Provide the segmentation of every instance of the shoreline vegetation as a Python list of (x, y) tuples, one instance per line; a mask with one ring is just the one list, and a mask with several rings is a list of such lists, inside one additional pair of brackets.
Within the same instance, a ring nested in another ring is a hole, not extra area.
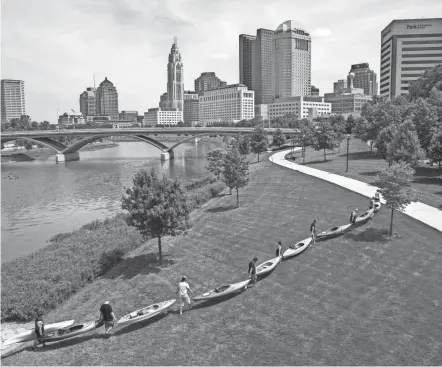
[[(96, 220), (86, 224), (80, 228), (69, 233), (61, 233), (54, 236), (49, 240), (49, 245), (35, 252), (3, 264), (1, 269), (2, 281), (1, 322), (24, 322), (32, 320), (36, 311), (46, 313), (73, 295), (85, 285), (92, 282), (122, 260), (124, 255), (145, 243), (150, 239), (143, 239), (140, 233), (134, 228), (127, 225), (124, 212), (102, 220)], [(200, 179), (182, 183), (186, 190), (191, 210), (192, 211), (217, 196), (226, 188), (225, 184), (210, 177)]]

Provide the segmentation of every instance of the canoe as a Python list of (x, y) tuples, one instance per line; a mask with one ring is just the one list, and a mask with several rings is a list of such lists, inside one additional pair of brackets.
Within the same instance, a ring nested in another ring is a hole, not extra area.
[(295, 244), (290, 245), (290, 248), (286, 250), (283, 254), (283, 258), (285, 259), (299, 254), (303, 252), (311, 243), (313, 238), (309, 237)]
[(365, 224), (367, 221), (373, 217), (375, 208), (371, 208), (357, 217), (355, 221), (355, 226), (359, 226)]
[(381, 203), (379, 202), (375, 202), (374, 207), (374, 213), (378, 212), (381, 207)]
[(47, 334), (45, 330), (45, 336), (41, 338), (41, 341), (48, 342), (52, 342), (66, 339), (77, 336), (92, 330), (101, 326), (105, 323), (98, 319), (96, 320), (87, 322), (82, 324), (78, 324), (67, 328), (57, 329), (59, 330)]
[(321, 239), (323, 238), (336, 236), (341, 234), (345, 233), (351, 229), (352, 225), (351, 223), (337, 227), (334, 227), (328, 230), (316, 234), (316, 239)]
[(281, 260), (281, 256), (280, 256), (269, 260), (261, 264), (256, 267), (256, 275), (258, 276), (266, 274), (272, 271), (278, 264)]
[[(5, 345), (5, 346), (10, 344), (23, 342), (32, 341), (37, 339), (37, 336), (33, 328), (28, 331), (25, 332), (15, 336), (12, 338), (4, 340), (3, 344)], [(69, 321), (57, 322), (59, 323), (49, 324), (45, 325), (44, 330), (45, 328), (45, 333), (54, 331), (59, 329), (68, 327), (74, 323), (74, 320), (67, 320)]]
[(137, 322), (142, 320), (146, 320), (159, 314), (175, 303), (177, 299), (170, 300), (154, 304), (132, 312), (124, 316), (119, 319), (118, 324), (133, 322)]
[(237, 283), (225, 285), (222, 286), (209, 291), (200, 295), (194, 297), (193, 300), (196, 301), (212, 299), (224, 296), (245, 288), (249, 283), (250, 279), (243, 281)]

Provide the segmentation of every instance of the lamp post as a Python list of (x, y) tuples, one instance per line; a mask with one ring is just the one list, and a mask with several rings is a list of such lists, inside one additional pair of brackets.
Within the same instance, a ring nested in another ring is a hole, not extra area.
[(346, 167), (346, 171), (344, 172), (348, 172), (348, 160), (349, 150), (349, 146), (350, 134), (348, 134), (346, 135), (347, 139), (347, 152)]

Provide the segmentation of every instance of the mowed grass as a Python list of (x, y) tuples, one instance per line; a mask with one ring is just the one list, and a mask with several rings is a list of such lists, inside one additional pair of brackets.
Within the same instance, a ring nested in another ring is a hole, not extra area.
[[(349, 172), (345, 174), (346, 164), (346, 155), (347, 143), (344, 139), (339, 148), (332, 151), (327, 151), (327, 162), (324, 162), (323, 155), (323, 151), (316, 151), (311, 148), (307, 148), (305, 160), (305, 164), (318, 169), (353, 178), (360, 181), (375, 184), (377, 172), (388, 166), (387, 162), (371, 152), (369, 146), (365, 143), (358, 139), (350, 139), (349, 150)], [(419, 192), (418, 199), (424, 203), (442, 209), (442, 173), (436, 164), (434, 166), (424, 165), (417, 167), (413, 185)], [(302, 156), (300, 151), (294, 155), (296, 158), (295, 162), (302, 163)]]
[[(228, 298), (208, 303), (198, 303), (196, 308), (178, 316), (175, 305), (168, 315), (124, 327), (118, 326), (109, 340), (102, 339), (102, 329), (62, 342), (52, 343), (36, 352), (24, 349), (2, 360), (2, 365), (440, 365), (442, 361), (442, 298), (441, 233), (398, 213), (395, 217), (395, 236), (390, 240), (386, 234), (390, 212), (383, 207), (371, 222), (344, 236), (316, 243), (299, 256), (283, 262), (268, 276), (258, 282), (258, 286)], [(227, 195), (209, 202), (193, 215), (194, 226), (185, 237), (164, 238), (165, 266), (161, 268), (153, 260), (157, 242), (151, 241), (138, 249), (102, 277), (86, 287), (45, 318), (46, 322), (74, 318), (78, 323), (96, 318), (101, 303), (110, 300), (118, 318), (140, 307), (175, 297), (175, 287), (182, 275), (186, 275), (196, 295), (219, 285), (246, 279), (247, 264), (255, 254), (261, 262), (274, 257), (276, 242), (282, 239), (284, 247), (309, 236), (309, 226), (313, 218), (317, 218), (319, 231), (346, 222), (353, 207), (363, 210), (368, 204), (366, 198), (323, 181), (265, 162), (253, 165), (252, 181), (240, 194), (240, 208), (235, 208), (236, 196)]]

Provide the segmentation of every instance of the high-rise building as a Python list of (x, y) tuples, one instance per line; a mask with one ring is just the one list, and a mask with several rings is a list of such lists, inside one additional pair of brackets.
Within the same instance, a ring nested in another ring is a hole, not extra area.
[(252, 89), (255, 93), (255, 104), (268, 104), (273, 102), (274, 98), (274, 69), (273, 64), (274, 60), (273, 45), (273, 39), (274, 31), (265, 29), (258, 29), (256, 37), (252, 44), (252, 54), (253, 58), (252, 65)]
[(80, 107), (80, 111), (84, 117), (87, 120), (87, 116), (91, 116), (96, 115), (96, 94), (95, 96), (96, 91), (94, 87), (89, 87), (81, 94), (80, 95), (79, 101)]
[(183, 70), (183, 65), (181, 55), (178, 48), (177, 41), (177, 37), (175, 37), (168, 59), (167, 70), (168, 79), (167, 80), (167, 108), (174, 109), (178, 109), (183, 112), (184, 79)]
[(293, 20), (288, 20), (278, 26), (274, 35), (274, 60), (275, 88), (274, 97), (277, 98), (297, 96), (308, 96), (311, 92), (311, 38), (310, 34), (303, 30), (304, 28), (300, 23)]
[(168, 107), (168, 97), (167, 93), (163, 93), (160, 97), (160, 100), (159, 107), (163, 109)]
[(383, 97), (391, 98), (408, 92), (409, 83), (417, 79), (428, 69), (433, 67), (438, 64), (442, 63), (442, 18), (433, 18), (431, 19), (411, 19), (393, 20), (381, 33), (381, 43), (380, 88), (380, 96)]
[(252, 89), (252, 75), (253, 73), (252, 68), (252, 64), (253, 54), (252, 49), (253, 43), (257, 36), (242, 34), (239, 37), (239, 71), (240, 83), (246, 86), (250, 89)]
[(119, 120), (118, 101), (118, 94), (116, 89), (112, 82), (110, 82), (105, 76), (105, 81), (101, 82), (95, 93), (96, 103), (96, 115), (106, 116), (110, 116), (110, 119), (115, 121)]
[(14, 118), (19, 118), (23, 115), (26, 115), (25, 102), (24, 85), (24, 81), (20, 80), (2, 79), (1, 82), (1, 122), (5, 123), (9, 121)]
[(311, 87), (311, 91), (310, 95), (313, 96), (319, 96), (320, 92), (319, 88), (316, 88), (313, 84)]
[(216, 89), (223, 87), (227, 85), (227, 83), (218, 78), (214, 72), (203, 72), (194, 82), (195, 88), (195, 92), (202, 96), (205, 91)]
[(183, 122), (187, 124), (189, 124), (198, 121), (199, 113), (199, 97), (197, 93), (196, 92), (188, 91), (184, 91), (184, 101), (183, 118)]
[(336, 82), (334, 82), (333, 87), (333, 93), (335, 94), (339, 94), (343, 93), (344, 89), (348, 88), (347, 87), (347, 81), (343, 79), (341, 79)]
[[(360, 64), (355, 64), (351, 65), (350, 73), (354, 73), (355, 75), (353, 82), (354, 87), (363, 89), (365, 95), (377, 95), (377, 75), (374, 71), (370, 69), (368, 63), (362, 63)], [(347, 78), (347, 83), (350, 84), (349, 75)]]

